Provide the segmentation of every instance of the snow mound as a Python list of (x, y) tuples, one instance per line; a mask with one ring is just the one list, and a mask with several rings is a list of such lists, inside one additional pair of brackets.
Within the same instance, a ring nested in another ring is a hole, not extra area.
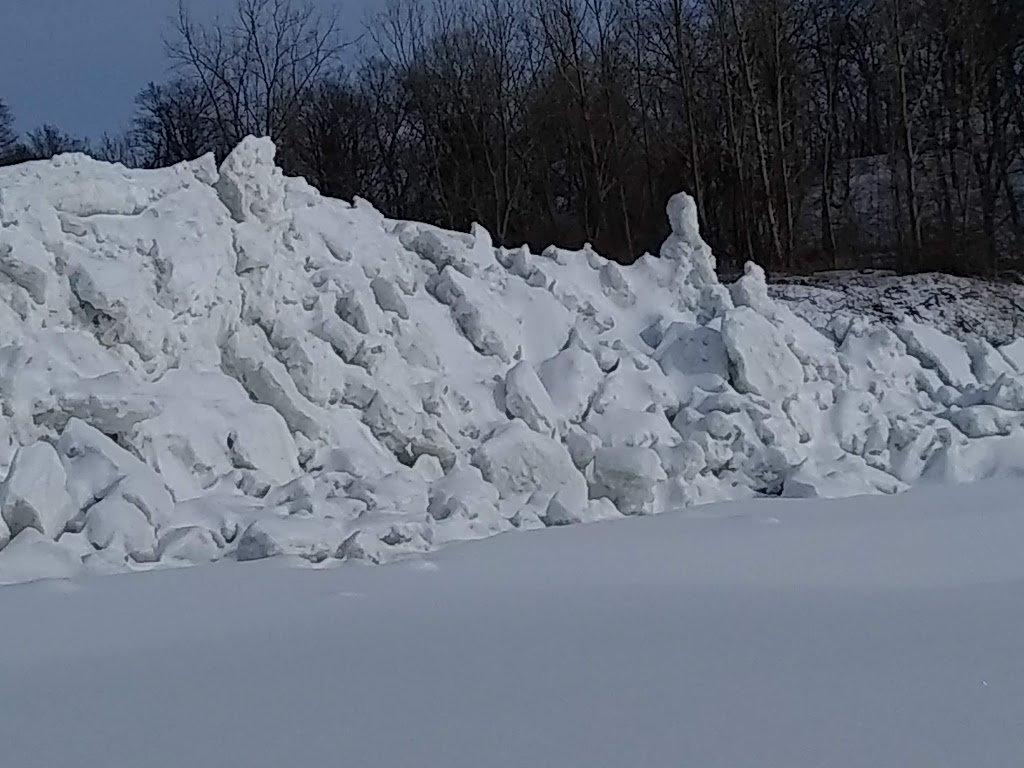
[(334, 201), (276, 169), (272, 142), (247, 138), (218, 169), (209, 157), (162, 171), (133, 171), (74, 155), (0, 170), (0, 479), (0, 582), (281, 555), (317, 562), (351, 559), (379, 562), (501, 532), (681, 509), (695, 504), (754, 496), (830, 496), (897, 492), (922, 479), (966, 481), (1024, 470), (1024, 343), (953, 337), (918, 317), (892, 328), (854, 316), (831, 322), (826, 335), (771, 296), (762, 271), (752, 264), (732, 287), (718, 283), (713, 255), (699, 234), (693, 200), (679, 194), (667, 205), (672, 232), (659, 254), (621, 268), (591, 251), (497, 249), (482, 227), (462, 234), (388, 219), (364, 201)]

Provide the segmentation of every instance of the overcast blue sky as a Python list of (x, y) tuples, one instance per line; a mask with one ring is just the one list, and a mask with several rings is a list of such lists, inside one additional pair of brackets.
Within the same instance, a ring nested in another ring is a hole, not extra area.
[[(162, 79), (166, 69), (162, 44), (178, 0), (0, 0), (0, 98), (8, 103), (17, 118), (17, 129), (22, 132), (45, 122), (53, 123), (71, 133), (93, 137), (118, 130), (131, 118), (134, 95), (150, 81)], [(381, 0), (314, 0), (325, 9), (337, 9), (353, 37), (360, 32), (368, 9)], [(191, 6), (207, 15), (230, 10), (235, 0), (191, 0)]]

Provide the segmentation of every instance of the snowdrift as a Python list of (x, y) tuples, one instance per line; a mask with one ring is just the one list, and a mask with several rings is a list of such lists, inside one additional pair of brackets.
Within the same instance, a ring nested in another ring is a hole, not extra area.
[(969, 481), (1024, 469), (1024, 339), (999, 348), (978, 337), (962, 341), (908, 319), (892, 329), (865, 320), (837, 319), (824, 335), (768, 294), (763, 272), (754, 265), (731, 287), (719, 283), (690, 198), (680, 194), (667, 206), (672, 232), (660, 253), (623, 268), (591, 252), (502, 250), (477, 226), (469, 235), (388, 219), (364, 202), (333, 201), (275, 168), (272, 143), (248, 138), (218, 169), (210, 157), (162, 171), (131, 171), (74, 155), (0, 170), (0, 478), (0, 584), (91, 571), (107, 572), (276, 555), (380, 561), (500, 532), (675, 510), (702, 503), (755, 496), (826, 497), (899, 492), (919, 480)]

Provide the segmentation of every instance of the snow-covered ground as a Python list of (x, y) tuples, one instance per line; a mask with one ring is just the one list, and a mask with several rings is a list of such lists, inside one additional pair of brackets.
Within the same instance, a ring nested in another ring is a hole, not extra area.
[(1024, 335), (1024, 276), (995, 280), (961, 277), (933, 273), (901, 276), (881, 271), (835, 271), (800, 277), (783, 278), (769, 284), (769, 295), (781, 301), (823, 333), (830, 334), (829, 327), (837, 318), (865, 317), (894, 328), (908, 317), (963, 340), (978, 336), (996, 345), (1008, 344)]
[(2, 765), (24, 767), (180, 768), (314, 766), (457, 768), (543, 766), (563, 768), (718, 766), (725, 768), (1003, 768), (1020, 765), (1024, 749), (1024, 529), (1022, 480), (915, 490), (903, 496), (826, 501), (767, 500), (551, 531), (515, 533), (376, 568), (330, 561), (318, 567), (285, 559), (70, 582), (47, 582), (0, 589), (0, 721), (3, 725)]
[(898, 493), (924, 480), (964, 482), (1011, 475), (1024, 469), (1024, 338), (951, 337), (922, 314), (893, 323), (836, 315), (824, 334), (769, 294), (762, 270), (752, 264), (734, 285), (720, 284), (691, 199), (680, 194), (667, 206), (672, 232), (659, 254), (622, 268), (593, 252), (502, 250), (479, 226), (464, 234), (388, 219), (363, 201), (332, 201), (275, 168), (273, 144), (250, 138), (217, 168), (211, 157), (161, 171), (131, 171), (74, 155), (0, 170), (0, 478), (0, 584), (293, 554), (316, 563), (352, 560), (384, 562), (499, 533), (690, 509), (699, 504), (757, 497), (825, 497)]

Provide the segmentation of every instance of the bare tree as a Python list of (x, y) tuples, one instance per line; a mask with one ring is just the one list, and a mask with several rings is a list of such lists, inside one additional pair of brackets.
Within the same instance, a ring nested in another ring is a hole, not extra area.
[(915, 260), (920, 259), (922, 251), (922, 228), (918, 182), (918, 152), (915, 137), (913, 116), (914, 112), (909, 85), (910, 43), (905, 20), (905, 0), (890, 0), (892, 52), (896, 76), (896, 111), (899, 122), (899, 147), (902, 154), (903, 167), (906, 178), (907, 211), (909, 217), (912, 253)]
[(137, 110), (129, 136), (140, 155), (141, 164), (150, 167), (160, 167), (195, 158), (208, 152), (229, 149), (219, 142), (220, 136), (214, 113), (214, 106), (201, 84), (180, 77), (164, 85), (150, 84), (136, 98)]
[(132, 133), (128, 131), (120, 134), (105, 133), (90, 149), (90, 154), (97, 159), (110, 163), (121, 164), (130, 168), (144, 167), (148, 165), (148, 159), (141, 150), (140, 146)]
[(171, 81), (145, 89), (127, 143), (97, 148), (103, 155), (158, 166), (210, 151), (223, 154), (248, 132), (274, 137), (286, 172), (305, 175), (330, 195), (364, 195), (390, 214), (460, 228), (479, 220), (504, 244), (586, 243), (628, 262), (665, 236), (664, 199), (681, 188), (695, 194), (704, 233), (728, 268), (747, 258), (767, 261), (777, 271), (884, 264), (906, 270), (941, 267), (988, 272), (1012, 263), (1024, 242), (1024, 17), (1015, 3), (965, 0), (390, 0), (369, 26), (363, 58), (340, 70), (340, 31), (332, 18), (285, 0), (238, 0), (232, 17), (201, 25), (182, 6), (168, 49), (176, 69)]
[(379, 172), (374, 149), (373, 112), (365, 93), (347, 78), (340, 75), (335, 78), (318, 83), (299, 120), (300, 131), (296, 138), (296, 165), (292, 170), (305, 177), (325, 194), (335, 197), (350, 199), (356, 195), (374, 197), (379, 190)]
[(336, 16), (322, 14), (311, 5), (298, 5), (286, 0), (238, 0), (232, 16), (209, 24), (198, 23), (181, 0), (174, 35), (168, 42), (167, 50), (179, 78), (197, 89), (209, 111), (217, 151), (224, 153), (247, 135), (268, 136), (286, 145), (295, 128), (304, 104), (314, 91), (320, 77), (328, 74), (337, 65), (343, 46)]
[(64, 132), (54, 125), (46, 124), (28, 133), (24, 146), (27, 157), (31, 159), (48, 159), (60, 154), (69, 153), (83, 153), (88, 151), (88, 145), (85, 141), (72, 136)]
[(0, 99), (0, 163), (12, 155), (17, 145), (17, 135), (14, 129), (14, 117), (6, 103)]

